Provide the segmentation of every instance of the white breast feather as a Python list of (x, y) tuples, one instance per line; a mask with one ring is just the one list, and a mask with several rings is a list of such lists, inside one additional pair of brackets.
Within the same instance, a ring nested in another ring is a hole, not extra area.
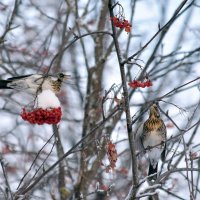
[[(162, 145), (158, 145), (162, 143), (162, 136), (155, 131), (156, 132), (150, 132), (152, 133), (148, 135), (148, 136), (143, 143), (145, 150), (147, 147), (147, 150), (148, 156), (153, 167), (155, 168), (157, 163), (159, 160), (162, 152), (164, 148), (164, 146)], [(149, 151), (148, 148), (148, 147), (150, 147)], [(153, 147), (155, 148), (150, 148)], [(157, 145), (159, 146), (156, 146)]]

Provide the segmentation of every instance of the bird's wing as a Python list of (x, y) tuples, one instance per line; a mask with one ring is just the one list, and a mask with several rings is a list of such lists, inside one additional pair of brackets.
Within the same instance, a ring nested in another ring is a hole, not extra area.
[(162, 162), (164, 162), (166, 157), (166, 146), (167, 134), (167, 130), (165, 125), (163, 121), (163, 125), (164, 129), (163, 132), (164, 130), (163, 136), (164, 134), (164, 141), (163, 139), (164, 144), (164, 148), (161, 154), (161, 158)]
[(39, 74), (35, 74), (35, 75), (30, 76), (26, 78), (24, 78), (25, 85), (29, 88), (35, 90), (37, 90), (39, 86), (44, 83), (44, 81), (48, 79), (48, 77), (45, 78), (43, 75)]
[(144, 148), (142, 142), (142, 138), (143, 128), (144, 124), (142, 123), (141, 123), (136, 130), (135, 137), (135, 142), (136, 150), (140, 152), (144, 152), (145, 149)]
[(43, 78), (42, 80), (42, 75), (41, 75), (35, 74), (37, 75), (29, 75), (17, 77), (14, 77), (8, 80), (10, 81), (7, 85), (12, 88), (18, 90), (29, 90), (29, 92), (34, 93), (36, 92), (39, 86), (42, 82)]
[(166, 157), (166, 145), (165, 143), (164, 148), (161, 154), (161, 158), (162, 162), (164, 162)]
[(28, 74), (30, 75), (26, 75), (14, 77), (13, 77), (6, 79), (10, 81), (22, 79), (32, 76), (32, 74)]
[[(27, 90), (25, 91), (34, 94), (36, 94), (37, 91), (38, 93), (40, 89), (42, 89), (40, 92), (43, 90), (50, 90), (54, 91), (54, 89), (52, 85), (53, 83), (54, 82), (58, 80), (58, 77), (57, 77), (53, 75), (34, 74), (27, 75), (15, 77), (9, 78), (7, 81), (6, 88), (10, 88), (18, 90)], [(3, 88), (3, 85), (5, 89), (5, 87), (2, 82)], [(40, 88), (41, 87), (43, 88)]]

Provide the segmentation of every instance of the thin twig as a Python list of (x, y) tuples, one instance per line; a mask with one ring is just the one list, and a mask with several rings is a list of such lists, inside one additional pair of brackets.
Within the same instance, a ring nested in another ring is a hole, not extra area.
[(160, 32), (164, 31), (169, 28), (169, 27), (176, 18), (179, 13), (184, 6), (187, 2), (189, 0), (184, 0), (176, 10), (171, 18), (164, 26), (159, 28), (159, 29), (154, 35), (141, 49), (131, 56), (129, 57), (124, 61), (123, 62), (122, 64), (124, 64), (131, 60), (137, 55), (141, 53), (151, 42), (155, 39)]
[(21, 179), (19, 185), (18, 184), (17, 191), (24, 180), (25, 178), (31, 170), (36, 161), (39, 156), (41, 152), (44, 148), (50, 141), (53, 137), (54, 135), (53, 133), (51, 136), (47, 141), (38, 152), (36, 155), (36, 156), (28, 170)]
[(45, 73), (48, 74), (54, 62), (60, 54), (67, 50), (68, 48), (72, 46), (75, 42), (84, 37), (85, 37), (98, 34), (103, 35), (108, 35), (113, 36), (110, 32), (106, 31), (94, 31), (96, 32), (92, 32), (80, 35), (75, 35), (73, 40), (66, 46), (62, 49), (54, 56), (49, 65), (48, 71)]
[(160, 175), (157, 179), (155, 183), (158, 183), (163, 180), (163, 179), (171, 174), (178, 172), (189, 171), (195, 171), (199, 172), (200, 170), (199, 168), (189, 168), (185, 167), (187, 168), (177, 168), (169, 170)]
[(78, 142), (69, 150), (59, 159), (53, 164), (45, 171), (39, 176), (36, 178), (34, 182), (27, 187), (21, 191), (20, 190), (18, 195), (23, 195), (25, 194), (38, 184), (42, 178), (50, 172), (64, 159), (68, 156), (81, 144), (97, 130), (102, 126), (111, 118), (122, 108), (118, 107), (105, 119), (105, 120), (100, 122), (84, 137)]
[[(124, 98), (124, 102), (126, 117), (127, 128), (129, 143), (131, 153), (132, 163), (132, 177), (133, 185), (136, 186), (137, 186), (138, 182), (137, 165), (137, 161), (134, 143), (133, 144), (132, 129), (132, 119), (130, 113), (129, 96), (126, 82), (127, 82), (126, 78), (125, 67), (125, 63), (122, 62), (122, 56), (121, 52), (117, 38), (116, 30), (112, 22), (113, 39), (114, 41), (115, 47), (119, 65), (122, 83), (123, 92)], [(112, 0), (109, 0), (109, 7), (110, 17), (112, 17), (114, 16), (113, 9)], [(136, 191), (134, 190), (133, 189), (131, 196), (133, 199), (136, 194)]]
[(20, 0), (15, 0), (14, 7), (12, 13), (8, 22), (6, 26), (5, 30), (1, 36), (0, 37), (0, 44), (3, 40), (4, 42), (4, 39), (6, 35), (9, 31), (13, 29), (11, 26), (13, 25), (13, 21), (15, 16), (16, 16), (17, 13)]
[(7, 188), (8, 191), (10, 195), (11, 200), (13, 200), (13, 196), (10, 185), (8, 179), (7, 174), (5, 169), (5, 165), (3, 159), (2, 154), (0, 154), (0, 161), (3, 173), (3, 174)]

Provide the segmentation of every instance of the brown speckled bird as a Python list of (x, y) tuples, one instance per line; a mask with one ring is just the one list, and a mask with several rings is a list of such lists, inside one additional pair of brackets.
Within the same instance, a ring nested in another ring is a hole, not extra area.
[[(160, 157), (163, 162), (165, 158), (165, 151), (166, 131), (166, 127), (163, 121), (160, 117), (160, 114), (158, 108), (156, 104), (153, 104), (150, 108), (150, 113), (149, 117), (146, 121), (146, 122), (141, 125), (137, 131), (136, 135), (136, 139), (137, 149), (140, 151), (144, 151), (148, 154), (149, 162), (149, 170), (148, 175), (151, 175), (157, 173), (158, 163)], [(152, 179), (156, 179), (157, 175), (156, 175), (151, 178)]]
[(59, 92), (61, 88), (62, 82), (70, 77), (71, 76), (64, 73), (59, 73), (56, 75), (47, 75), (47, 76), (40, 74), (32, 74), (28, 75), (20, 76), (9, 78), (6, 80), (0, 80), (0, 89), (13, 89), (26, 92), (33, 94), (36, 94), (41, 92), (44, 90), (50, 90), (54, 92), (54, 93), (58, 93)]

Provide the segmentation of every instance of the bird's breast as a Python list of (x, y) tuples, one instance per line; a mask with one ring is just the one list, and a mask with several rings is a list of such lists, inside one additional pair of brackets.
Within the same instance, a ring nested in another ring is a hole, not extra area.
[(162, 148), (163, 139), (163, 135), (158, 131), (150, 131), (152, 132), (148, 132), (144, 138), (143, 141), (143, 145), (145, 149), (149, 147)]

